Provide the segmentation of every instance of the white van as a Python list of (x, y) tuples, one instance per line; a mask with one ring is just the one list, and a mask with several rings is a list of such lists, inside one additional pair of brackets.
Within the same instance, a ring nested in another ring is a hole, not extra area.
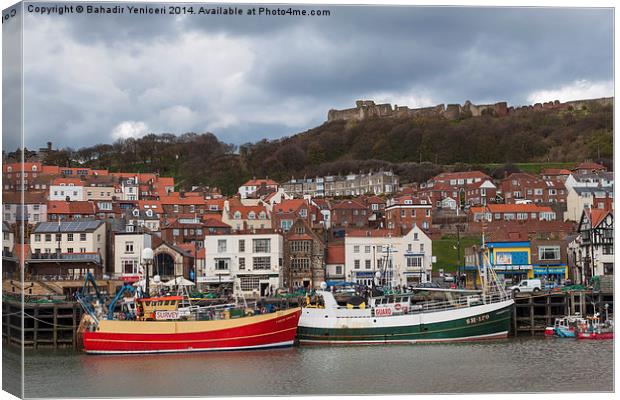
[(517, 285), (512, 286), (507, 288), (514, 293), (525, 292), (523, 293), (529, 292), (533, 292), (535, 293), (540, 291), (542, 287), (541, 279), (527, 279), (522, 281)]

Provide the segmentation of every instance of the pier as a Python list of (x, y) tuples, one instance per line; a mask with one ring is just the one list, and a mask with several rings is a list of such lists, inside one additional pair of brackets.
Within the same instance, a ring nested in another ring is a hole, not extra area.
[(17, 346), (23, 345), (27, 349), (50, 348), (76, 348), (78, 344), (77, 337), (77, 329), (79, 325), (82, 313), (81, 307), (75, 302), (64, 301), (60, 302), (39, 303), (27, 302), (23, 304), (23, 322), (22, 318), (22, 302), (4, 299), (2, 303), (2, 334), (4, 343)]
[(544, 292), (533, 294), (521, 294), (516, 296), (513, 317), (512, 336), (529, 336), (542, 335), (547, 326), (552, 326), (556, 318), (579, 313), (583, 316), (599, 312), (603, 321), (605, 317), (605, 304), (607, 304), (609, 315), (613, 315), (613, 302), (614, 296), (612, 291), (600, 291), (596, 292), (590, 290), (586, 291)]

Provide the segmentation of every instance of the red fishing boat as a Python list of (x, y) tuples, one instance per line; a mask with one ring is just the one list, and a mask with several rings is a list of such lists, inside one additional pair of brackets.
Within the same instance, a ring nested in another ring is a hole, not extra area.
[[(122, 297), (125, 291), (135, 292), (129, 286), (125, 286), (108, 307), (108, 312), (104, 315), (101, 305), (105, 303), (99, 294), (96, 300), (81, 293), (76, 297), (86, 311), (79, 329), (82, 336), (83, 349), (88, 353), (96, 354), (152, 353), (239, 350), (260, 349), (290, 346), (294, 344), (301, 308), (295, 308), (268, 312), (266, 308), (258, 308), (246, 305), (226, 304), (214, 306), (183, 306), (187, 299), (183, 296), (139, 297)], [(117, 301), (122, 301), (119, 313), (114, 309)]]

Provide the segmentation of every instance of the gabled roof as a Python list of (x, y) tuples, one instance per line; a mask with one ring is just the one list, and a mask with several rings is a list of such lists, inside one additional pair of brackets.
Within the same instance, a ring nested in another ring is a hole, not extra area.
[(535, 204), (489, 204), (485, 207), (492, 213), (511, 213), (528, 212), (526, 213), (535, 212), (553, 212), (552, 208), (547, 206), (542, 206)]
[(273, 205), (273, 213), (289, 213), (296, 212), (304, 206), (309, 207), (308, 203), (303, 199), (291, 199), (289, 200), (285, 199), (278, 203)]
[(612, 214), (613, 215), (611, 211), (601, 209), (593, 208), (590, 211), (590, 217), (591, 223), (593, 228), (597, 227), (607, 216), (608, 214)]
[(342, 209), (366, 209), (367, 207), (359, 202), (355, 200), (344, 200), (332, 205), (331, 209), (333, 210)]
[(600, 164), (593, 162), (582, 162), (575, 167), (574, 170), (586, 169), (591, 170), (606, 170), (608, 169), (604, 166)]
[(270, 218), (265, 206), (256, 206), (234, 205), (230, 205), (230, 211), (229, 215), (231, 219), (234, 218), (235, 213), (239, 212), (241, 215), (241, 219), (248, 219), (248, 215), (250, 212), (254, 212), (256, 216), (256, 219), (258, 219), (258, 215), (262, 212), (264, 212), (266, 216), (265, 220), (268, 220)]

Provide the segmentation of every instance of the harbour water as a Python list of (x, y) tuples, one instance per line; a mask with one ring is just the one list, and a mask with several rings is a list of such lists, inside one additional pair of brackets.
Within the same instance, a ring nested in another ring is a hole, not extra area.
[[(527, 338), (474, 343), (345, 347), (297, 347), (265, 351), (115, 356), (95, 356), (69, 351), (27, 351), (25, 362), (26, 397), (201, 396), (238, 395), (366, 394), (524, 392), (613, 391), (613, 341), (581, 341), (566, 339)], [(18, 353), (4, 349), (4, 369), (18, 362)]]

